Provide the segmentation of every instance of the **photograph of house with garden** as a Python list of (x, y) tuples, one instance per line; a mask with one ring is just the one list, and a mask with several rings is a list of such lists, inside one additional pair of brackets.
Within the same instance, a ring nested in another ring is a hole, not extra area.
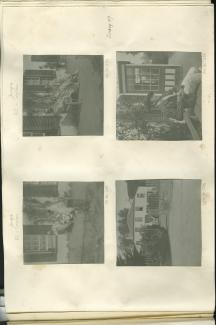
[(104, 263), (104, 185), (102, 182), (42, 182), (23, 182), (23, 244), (24, 264), (99, 264)]
[(117, 87), (116, 120), (116, 139), (122, 140), (202, 140), (202, 100), (201, 96), (202, 92), (202, 62), (201, 53), (195, 52), (156, 52), (130, 51), (128, 52), (117, 52), (117, 76), (118, 74)]
[(99, 55), (23, 55), (23, 136), (98, 136), (103, 135), (103, 109), (104, 105), (103, 100), (103, 56)]
[(201, 181), (196, 179), (170, 180), (162, 179), (164, 180), (128, 180), (116, 181), (116, 208), (117, 254), (117, 266), (201, 266)]

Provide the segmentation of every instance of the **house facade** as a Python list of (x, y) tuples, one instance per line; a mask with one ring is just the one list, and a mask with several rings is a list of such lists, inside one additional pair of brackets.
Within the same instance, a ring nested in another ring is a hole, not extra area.
[(57, 77), (55, 69), (25, 69), (23, 76), (23, 116), (34, 115), (49, 115), (54, 112), (52, 105), (52, 89), (53, 84)]
[(23, 225), (23, 241), (24, 259), (24, 263), (37, 263), (42, 262), (40, 263), (46, 262), (50, 263), (53, 262), (57, 262), (57, 254), (58, 240), (56, 235), (50, 234), (51, 229), (51, 225)]
[(56, 70), (54, 69), (28, 69), (24, 71), (23, 80), (23, 86), (25, 91), (38, 92), (47, 92), (53, 80), (56, 79)]
[(45, 208), (40, 200), (49, 201), (58, 197), (59, 196), (58, 189), (58, 182), (27, 182), (23, 184), (23, 196), (24, 200), (23, 209), (23, 247), (24, 263), (28, 264), (59, 263), (68, 263), (68, 256), (67, 254), (68, 250), (67, 246), (68, 242), (67, 234), (55, 235), (52, 231), (53, 220), (49, 217), (46, 206)]
[(180, 84), (182, 76), (182, 68), (181, 66), (165, 64), (141, 64), (137, 65), (124, 61), (120, 61), (118, 64), (118, 76), (119, 94), (132, 95), (146, 95), (150, 92), (152, 92), (156, 95), (160, 95), (165, 92)]
[(56, 136), (60, 135), (61, 131), (60, 124), (60, 116), (52, 115), (53, 114), (45, 115), (24, 115), (23, 118), (23, 136)]
[(155, 225), (159, 225), (159, 194), (156, 186), (138, 186), (135, 196), (132, 202), (131, 207), (128, 213), (127, 220), (128, 225), (130, 233), (130, 237), (133, 241), (137, 249), (140, 250), (142, 243), (141, 244), (142, 236), (142, 231), (143, 227), (147, 227)]

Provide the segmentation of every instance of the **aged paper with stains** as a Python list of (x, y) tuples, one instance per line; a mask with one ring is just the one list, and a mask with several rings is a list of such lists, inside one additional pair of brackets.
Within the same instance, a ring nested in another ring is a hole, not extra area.
[(20, 313), (87, 312), (110, 312), (179, 313), (195, 313), (212, 314), (214, 305), (213, 274), (214, 261), (213, 160), (214, 113), (213, 106), (213, 8), (210, 4), (194, 6), (154, 5), (107, 3), (61, 3), (36, 5), (31, 3), (3, 4), (1, 8), (2, 64), (2, 134), (3, 168), (3, 201), (6, 309), (8, 313)]

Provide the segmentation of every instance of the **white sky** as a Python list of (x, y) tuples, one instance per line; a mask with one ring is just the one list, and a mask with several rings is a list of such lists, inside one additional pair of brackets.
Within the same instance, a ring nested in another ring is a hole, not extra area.
[(134, 64), (145, 64), (150, 63), (148, 56), (143, 52), (141, 54), (140, 52), (134, 55), (128, 53), (122, 52), (118, 52), (117, 55), (117, 61), (128, 61)]
[(119, 211), (125, 208), (130, 208), (130, 201), (128, 195), (127, 187), (127, 183), (124, 181), (120, 181), (116, 182), (116, 184), (117, 200), (116, 204), (117, 208), (117, 215)]

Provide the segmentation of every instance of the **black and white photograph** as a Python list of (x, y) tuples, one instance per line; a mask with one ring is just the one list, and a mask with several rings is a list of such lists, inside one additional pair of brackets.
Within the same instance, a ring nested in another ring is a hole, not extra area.
[(24, 264), (30, 264), (100, 264), (104, 263), (104, 182), (23, 182), (23, 242)]
[(202, 140), (202, 100), (201, 96), (202, 90), (202, 57), (200, 52), (174, 52), (126, 51), (124, 52), (117, 52), (117, 74), (118, 78), (117, 83), (116, 124), (116, 136), (117, 140), (162, 140), (167, 141), (172, 140), (176, 141), (181, 140)]
[(103, 78), (103, 55), (23, 55), (23, 136), (103, 136), (104, 99)]
[(201, 181), (193, 179), (173, 180), (167, 180), (128, 180), (116, 181), (116, 210), (117, 254), (117, 266), (201, 266)]

